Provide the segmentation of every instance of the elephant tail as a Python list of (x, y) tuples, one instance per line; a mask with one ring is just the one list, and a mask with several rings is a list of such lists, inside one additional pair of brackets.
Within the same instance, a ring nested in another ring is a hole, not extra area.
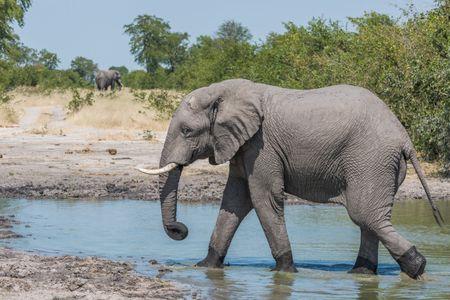
[(407, 147), (407, 149), (403, 150), (403, 154), (405, 157), (405, 159), (410, 160), (423, 187), (429, 202), (432, 208), (433, 214), (434, 217), (438, 225), (442, 227), (444, 223), (444, 220), (440, 212), (440, 211), (432, 199), (431, 196), (430, 190), (426, 181), (424, 173), (419, 163), (416, 152), (412, 146), (411, 144), (411, 147)]

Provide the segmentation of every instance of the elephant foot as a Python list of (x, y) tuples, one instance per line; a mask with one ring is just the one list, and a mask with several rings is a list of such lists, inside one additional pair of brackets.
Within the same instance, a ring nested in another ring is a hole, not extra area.
[(297, 273), (298, 271), (294, 265), (293, 259), (291, 250), (289, 251), (279, 257), (275, 258), (276, 262), (276, 264), (275, 268), (271, 269), (271, 271), (277, 271), (293, 273)]
[(211, 247), (209, 247), (207, 257), (196, 264), (194, 265), (197, 267), (217, 268), (223, 268), (223, 262), (225, 257), (224, 256), (220, 256), (216, 250)]
[(367, 259), (360, 256), (358, 256), (354, 266), (353, 267), (349, 272), (349, 273), (358, 274), (377, 275), (377, 264), (372, 263), (371, 261)]
[(416, 279), (424, 273), (425, 268), (426, 264), (426, 260), (424, 256), (418, 252), (415, 246), (413, 246), (398, 259), (396, 260), (399, 265), (401, 270), (402, 271), (407, 274), (410, 278)]

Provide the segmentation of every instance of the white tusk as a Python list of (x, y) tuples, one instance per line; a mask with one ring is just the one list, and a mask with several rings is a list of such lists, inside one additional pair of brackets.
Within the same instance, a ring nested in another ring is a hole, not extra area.
[(147, 169), (140, 166), (136, 166), (135, 169), (143, 173), (150, 175), (156, 175), (165, 173), (170, 171), (174, 169), (178, 166), (176, 163), (169, 163), (169, 164), (162, 168), (158, 169)]

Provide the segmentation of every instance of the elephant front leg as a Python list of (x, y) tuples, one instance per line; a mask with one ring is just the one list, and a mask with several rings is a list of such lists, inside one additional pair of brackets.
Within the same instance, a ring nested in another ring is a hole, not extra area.
[(375, 233), (361, 228), (361, 238), (360, 247), (357, 259), (353, 267), (349, 272), (350, 273), (368, 274), (372, 275), (377, 273), (378, 259), (378, 252), (379, 240)]
[(239, 225), (252, 208), (251, 202), (248, 193), (247, 181), (242, 178), (235, 177), (232, 170), (233, 166), (230, 166), (230, 175), (224, 193), (222, 203), (220, 210), (213, 233), (210, 240), (207, 257), (195, 265), (201, 267), (219, 268), (223, 267), (223, 262), (234, 235)]
[(250, 190), (253, 205), (262, 226), (273, 256), (276, 262), (276, 266), (271, 271), (298, 272), (294, 264), (291, 247), (288, 236), (284, 216), (284, 201), (285, 197), (283, 191), (283, 185), (281, 181), (279, 182), (276, 181), (271, 183), (264, 180), (253, 179), (250, 184)]

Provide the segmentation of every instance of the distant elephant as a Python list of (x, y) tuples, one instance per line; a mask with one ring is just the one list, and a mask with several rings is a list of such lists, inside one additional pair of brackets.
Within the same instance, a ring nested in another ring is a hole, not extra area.
[(106, 91), (110, 86), (113, 91), (115, 87), (115, 83), (117, 83), (120, 91), (122, 87), (121, 76), (120, 72), (116, 70), (103, 70), (98, 72), (95, 79), (97, 88), (98, 90), (105, 91)]
[(196, 266), (221, 267), (232, 239), (240, 223), (251, 210), (255, 210), (270, 246), (276, 265), (273, 270), (296, 272), (285, 224), (284, 213), (285, 192), (309, 200), (322, 203), (337, 203), (345, 206), (351, 219), (361, 229), (361, 242), (358, 256), (351, 272), (357, 273), (376, 274), (378, 262), (378, 246), (380, 240), (407, 275), (417, 279), (424, 271), (426, 260), (415, 247), (395, 230), (391, 222), (391, 212), (396, 192), (405, 178), (407, 166), (406, 160), (410, 159), (421, 181), (438, 224), (443, 222), (440, 212), (433, 202), (415, 151), (406, 131), (396, 117), (380, 99), (368, 90), (350, 85), (342, 85), (310, 90), (285, 89), (240, 79), (222, 81), (194, 91), (185, 97), (172, 118), (160, 160), (160, 169), (152, 170), (137, 167), (141, 171), (148, 174), (159, 174), (160, 196), (163, 223), (166, 233), (173, 239), (182, 241), (188, 234), (188, 227), (176, 220), (177, 190), (182, 168), (199, 159), (209, 158), (211, 164), (221, 164), (229, 161), (229, 175), (216, 225), (209, 244), (208, 255)]

